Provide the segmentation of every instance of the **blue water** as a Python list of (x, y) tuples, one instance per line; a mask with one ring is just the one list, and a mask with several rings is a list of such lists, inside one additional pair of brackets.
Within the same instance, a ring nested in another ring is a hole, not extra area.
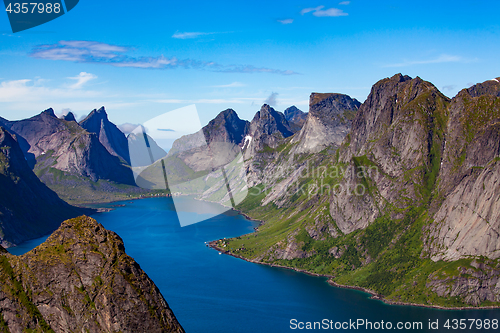
[[(395, 329), (398, 322), (422, 322), (423, 329), (402, 330), (409, 332), (475, 332), (480, 330), (469, 329), (472, 319), (500, 319), (500, 310), (483, 310), (449, 311), (406, 306), (393, 306), (369, 299), (368, 293), (331, 287), (324, 278), (314, 277), (288, 270), (249, 263), (226, 255), (221, 255), (216, 251), (205, 246), (205, 242), (225, 237), (232, 237), (252, 232), (257, 224), (232, 211), (227, 212), (209, 220), (181, 228), (175, 214), (172, 202), (166, 198), (154, 198), (120, 203), (126, 205), (110, 212), (92, 216), (108, 229), (115, 231), (124, 239), (127, 253), (135, 259), (158, 286), (186, 332), (220, 333), (291, 332), (311, 330), (290, 329), (290, 321), (295, 318), (299, 322), (312, 322), (325, 320), (342, 323), (361, 319), (370, 321), (374, 327), (383, 320), (385, 325), (389, 320)], [(202, 202), (182, 197), (183, 210), (190, 214), (202, 214), (219, 208), (214, 204)], [(448, 320), (465, 319), (467, 329), (446, 329), (442, 326)], [(17, 248), (9, 249), (12, 253), (21, 254), (45, 240), (40, 239), (24, 245), (23, 249)], [(438, 321), (439, 330), (428, 330), (429, 321)], [(483, 332), (499, 331), (491, 328)]]

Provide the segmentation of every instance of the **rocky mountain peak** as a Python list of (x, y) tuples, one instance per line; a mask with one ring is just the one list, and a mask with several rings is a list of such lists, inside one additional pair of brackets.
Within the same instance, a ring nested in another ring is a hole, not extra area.
[(484, 95), (488, 95), (493, 96), (500, 97), (500, 77), (493, 79), (474, 85), (467, 89), (463, 89), (472, 97), (478, 97)]
[(216, 142), (229, 142), (238, 145), (242, 143), (246, 132), (249, 125), (248, 121), (242, 120), (233, 109), (226, 109), (220, 113), (203, 128), (203, 132), (207, 143)]
[(273, 108), (267, 104), (264, 104), (254, 117), (250, 125), (250, 135), (256, 137), (260, 134), (272, 135), (273, 134), (280, 134), (285, 138), (293, 135), (293, 131), (291, 130), (290, 126), (283, 113), (277, 111)]
[(291, 106), (284, 111), (285, 119), (289, 122), (291, 127), (294, 132), (298, 132), (303, 126), (305, 122), (307, 117), (307, 113), (304, 112), (299, 109), (295, 106)]
[(90, 133), (95, 133), (98, 137), (100, 142), (110, 154), (123, 159), (126, 163), (130, 164), (130, 159), (127, 140), (124, 134), (116, 125), (109, 121), (108, 116), (104, 107), (99, 108), (101, 109), (94, 109), (84, 120), (80, 122), (80, 126)]
[(50, 108), (46, 110), (41, 113), (42, 116), (48, 116), (52, 117), (57, 118), (53, 109), (51, 108)]
[(104, 120), (108, 120), (108, 116), (104, 107), (105, 106), (101, 107), (102, 108), (92, 110), (89, 114), (84, 120), (80, 121), (80, 125), (83, 127), (100, 126), (100, 123)]
[(67, 121), (72, 121), (76, 122), (76, 119), (73, 113), (71, 112), (69, 112), (65, 115), (64, 115), (63, 119)]
[(299, 133), (291, 140), (298, 145), (293, 149), (293, 153), (303, 153), (318, 152), (329, 146), (338, 147), (347, 134), (351, 126), (352, 121), (361, 103), (347, 95), (336, 93), (313, 93), (310, 95), (309, 110), (305, 123)]

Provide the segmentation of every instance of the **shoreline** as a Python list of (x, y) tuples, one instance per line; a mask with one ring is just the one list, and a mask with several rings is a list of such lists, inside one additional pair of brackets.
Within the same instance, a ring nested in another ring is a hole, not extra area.
[[(207, 246), (220, 252), (221, 253), (255, 264), (270, 266), (271, 267), (287, 269), (312, 276), (319, 277), (327, 277), (327, 283), (333, 287), (360, 291), (371, 295), (369, 299), (381, 301), (387, 305), (400, 306), (410, 306), (443, 310), (485, 310), (500, 309), (500, 306), (490, 306), (474, 307), (470, 306), (462, 307), (448, 307), (437, 305), (429, 305), (416, 303), (393, 301), (385, 299), (383, 295), (377, 293), (372, 290), (363, 287), (346, 285), (340, 284), (333, 281), (334, 276), (330, 275), (314, 273), (305, 270), (292, 267), (269, 263), (260, 262), (252, 259), (250, 259), (223, 249), (215, 245), (218, 240), (207, 242)], [(245, 213), (232, 207), (227, 207), (228, 209), (236, 212), (250, 221), (257, 222), (259, 227), (264, 223), (264, 221), (255, 219), (249, 216)], [(153, 196), (149, 197), (142, 197), (131, 199), (129, 200), (135, 200), (159, 197), (172, 197), (170, 196)], [(125, 200), (102, 203), (93, 203), (96, 204), (109, 204), (115, 202), (127, 201)], [(213, 203), (217, 203), (212, 201), (196, 198), (194, 199), (197, 200)], [(105, 208), (107, 212), (115, 209), (115, 207), (111, 208)], [(258, 229), (258, 227), (253, 228), (255, 233)]]
[[(337, 283), (332, 280), (334, 277), (330, 275), (314, 273), (302, 269), (269, 263), (260, 262), (255, 260), (246, 258), (242, 256), (220, 248), (215, 244), (220, 240), (216, 240), (206, 243), (209, 247), (222, 253), (251, 263), (269, 266), (271, 267), (287, 269), (308, 275), (318, 277), (327, 277), (327, 282), (330, 286), (345, 289), (357, 290), (371, 295), (370, 299), (381, 301), (387, 305), (400, 306), (410, 306), (443, 310), (487, 310), (500, 309), (500, 306), (464, 307), (448, 307), (436, 305), (429, 305), (416, 303), (393, 301), (385, 299), (383, 295), (377, 293), (369, 289), (357, 286), (344, 285)], [(244, 216), (246, 216), (246, 214), (239, 212)]]

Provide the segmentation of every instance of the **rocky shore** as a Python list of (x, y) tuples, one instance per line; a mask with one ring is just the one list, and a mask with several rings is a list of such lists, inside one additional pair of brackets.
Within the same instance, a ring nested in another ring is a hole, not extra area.
[[(412, 306), (445, 310), (468, 310), (491, 309), (498, 309), (500, 307), (496, 306), (470, 307), (445, 307), (437, 305), (430, 305), (414, 303), (393, 301), (385, 299), (383, 295), (377, 293), (372, 290), (362, 287), (339, 284), (333, 281), (333, 276), (329, 275), (313, 273), (309, 271), (286, 266), (262, 262), (244, 257), (233, 253), (217, 246), (217, 242), (221, 240), (217, 240), (207, 243), (208, 246), (222, 253), (251, 263), (292, 270), (312, 276), (328, 278), (328, 282), (331, 286), (346, 289), (351, 289), (367, 293), (371, 295), (370, 299), (381, 301), (389, 305), (406, 306)], [(240, 212), (244, 216), (248, 218), (245, 214)], [(258, 221), (262, 223), (264, 221)]]

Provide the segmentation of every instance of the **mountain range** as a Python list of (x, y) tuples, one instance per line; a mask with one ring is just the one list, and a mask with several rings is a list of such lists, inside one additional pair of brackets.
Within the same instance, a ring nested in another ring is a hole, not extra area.
[(248, 197), (236, 207), (250, 217), (263, 221), (256, 233), (222, 241), (231, 254), (257, 262), (289, 267), (329, 276), (331, 283), (361, 287), (388, 301), (450, 307), (500, 305), (500, 292), (496, 286), (500, 275), (499, 221), (500, 207), (499, 167), (500, 155), (500, 79), (490, 80), (463, 90), (451, 99), (442, 94), (431, 82), (399, 74), (375, 83), (366, 101), (362, 104), (346, 95), (311, 93), (309, 112), (302, 128), (293, 135), (286, 137), (279, 132), (271, 146), (261, 146), (244, 153), (249, 186)]
[(16, 137), (26, 159), (31, 167), (40, 179), (66, 201), (76, 204), (110, 201), (117, 200), (149, 193), (136, 186), (130, 164), (130, 158), (127, 138), (108, 118), (104, 107), (93, 111), (81, 122), (77, 123), (72, 112), (61, 118), (57, 117), (51, 108), (31, 118), (17, 121), (10, 121), (0, 118), (0, 124)]
[[(369, 291), (387, 302), (446, 307), (500, 306), (500, 244), (499, 240), (500, 188), (500, 78), (477, 84), (461, 91), (451, 99), (444, 95), (429, 81), (398, 74), (374, 83), (368, 98), (362, 103), (346, 95), (335, 93), (311, 93), (307, 114), (292, 106), (281, 113), (265, 103), (251, 121), (241, 120), (232, 108), (222, 112), (198, 132), (177, 139), (167, 155), (147, 134), (130, 136), (131, 147), (142, 147), (141, 140), (147, 140), (157, 164), (141, 166), (137, 180), (147, 187), (156, 184), (166, 187), (164, 174), (175, 175), (167, 181), (178, 188), (192, 181), (184, 190), (203, 199), (234, 206), (233, 197), (246, 196), (237, 202), (236, 208), (250, 217), (262, 221), (255, 233), (213, 242), (220, 251), (255, 262), (281, 266), (327, 276), (331, 284), (353, 286)], [(0, 118), (1, 133), (0, 179), (20, 193), (15, 199), (1, 197), (2, 217), (17, 214), (20, 223), (29, 225), (31, 217), (23, 218), (23, 207), (8, 208), (22, 202), (37, 202), (37, 197), (52, 198), (58, 212), (68, 211), (73, 214), (75, 208), (64, 203), (34, 176), (31, 167), (44, 183), (56, 190), (63, 198), (70, 197), (61, 187), (73, 186), (77, 191), (103, 183), (111, 193), (121, 186), (136, 189), (130, 164), (135, 155), (125, 147), (126, 137), (108, 120), (105, 109), (93, 110), (80, 124), (69, 114), (59, 120), (50, 109), (33, 118), (13, 122)], [(53, 238), (46, 250), (67, 246), (66, 242), (53, 243)], [(34, 211), (51, 216), (41, 208), (45, 203), (39, 203)], [(82, 327), (80, 321), (71, 318), (71, 327)], [(32, 195), (25, 193), (27, 188), (35, 184)], [(73, 224), (61, 226), (65, 230), (75, 228)], [(243, 167), (235, 167), (236, 159)], [(18, 229), (11, 228), (14, 237)]]

